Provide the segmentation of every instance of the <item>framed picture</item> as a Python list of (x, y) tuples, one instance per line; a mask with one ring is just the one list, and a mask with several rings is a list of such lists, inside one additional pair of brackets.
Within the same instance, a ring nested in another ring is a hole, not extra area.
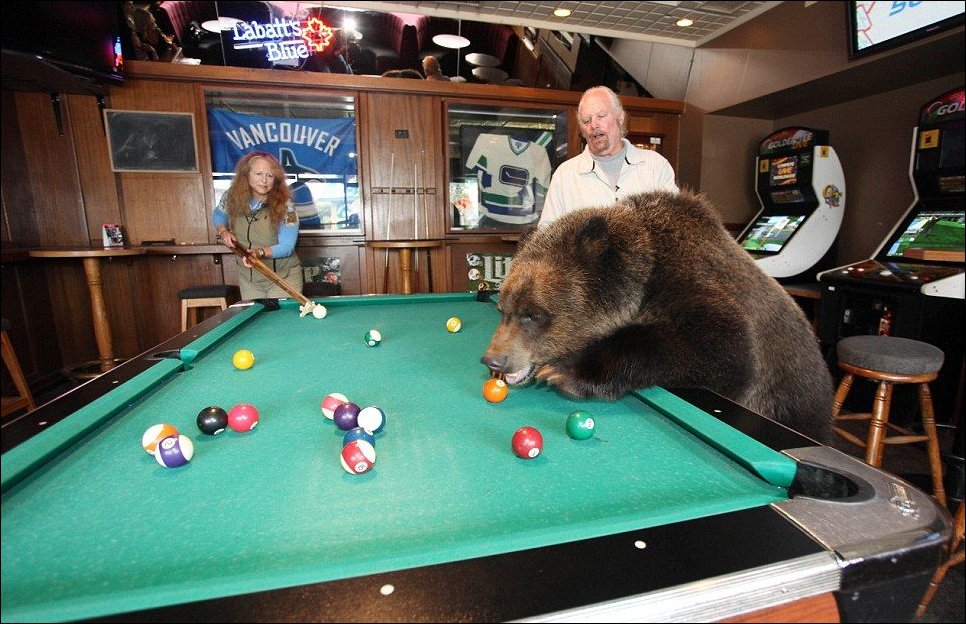
[(193, 113), (175, 113), (131, 111), (104, 109), (104, 118), (113, 172), (199, 172), (195, 136), (194, 117)]

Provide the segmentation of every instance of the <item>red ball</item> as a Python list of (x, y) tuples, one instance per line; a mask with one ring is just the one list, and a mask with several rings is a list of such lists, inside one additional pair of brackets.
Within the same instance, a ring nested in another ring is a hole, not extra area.
[(363, 439), (356, 439), (346, 443), (341, 452), (341, 464), (346, 471), (352, 474), (362, 474), (371, 469), (376, 459), (376, 455), (374, 447), (367, 441)]
[(536, 457), (541, 453), (543, 446), (543, 438), (541, 433), (535, 428), (528, 426), (523, 426), (516, 430), (512, 438), (512, 448), (514, 453), (519, 457), (525, 459), (532, 459)]
[(253, 405), (246, 403), (241, 403), (232, 407), (228, 413), (228, 426), (233, 430), (239, 432), (247, 432), (252, 430), (258, 425), (259, 419), (259, 414), (257, 410)]

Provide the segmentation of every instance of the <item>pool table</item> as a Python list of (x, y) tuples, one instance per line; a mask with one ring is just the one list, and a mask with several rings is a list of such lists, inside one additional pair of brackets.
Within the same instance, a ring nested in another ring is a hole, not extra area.
[[(243, 302), (2, 427), (2, 621), (20, 621), (534, 621), (869, 621), (910, 619), (952, 533), (949, 513), (912, 485), (805, 437), (705, 390), (642, 389), (616, 401), (568, 399), (544, 385), (513, 388), (503, 402), (489, 403), (480, 392), (489, 374), (479, 359), (500, 317), (493, 296), (458, 294), (338, 297), (319, 300), (329, 309), (327, 318), (300, 317), (294, 300)], [(336, 391), (362, 406), (379, 405), (387, 415), (386, 427), (375, 435), (376, 463), (366, 474), (349, 474), (340, 463), (343, 432), (321, 413), (321, 400)], [(142, 432), (160, 421), (172, 424), (195, 444), (193, 461), (179, 468), (163, 468), (141, 446)], [(253, 431), (204, 435), (196, 428), (196, 415), (208, 406), (230, 407), (243, 402), (257, 406), (261, 421)], [(512, 433), (525, 424), (541, 430), (545, 446), (535, 459), (520, 459), (511, 450)], [(578, 409), (592, 413), (597, 426), (591, 439), (571, 439), (565, 431), (566, 416)], [(256, 364), (245, 371), (234, 368), (231, 355), (240, 348), (253, 351)], [(384, 338), (372, 348), (362, 338), (375, 327)], [(445, 324), (452, 315), (462, 319), (462, 330), (451, 334)]]

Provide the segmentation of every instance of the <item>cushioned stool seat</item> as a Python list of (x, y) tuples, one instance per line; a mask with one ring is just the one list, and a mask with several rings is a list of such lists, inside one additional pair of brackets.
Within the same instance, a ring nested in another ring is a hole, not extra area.
[[(178, 295), (181, 302), (181, 332), (185, 331), (198, 322), (197, 317), (198, 309), (218, 307), (222, 310), (228, 309), (229, 299), (233, 302), (238, 299), (239, 288), (235, 285), (219, 284), (218, 285), (196, 286), (185, 288), (178, 291)], [(189, 326), (189, 315), (191, 321)]]
[(36, 407), (18, 359), (8, 335), (11, 325), (10, 321), (3, 317), (0, 321), (0, 328), (2, 335), (0, 342), (2, 346), (2, 359), (18, 393), (16, 396), (2, 396), (2, 412), (0, 416), (5, 416), (24, 408), (31, 411)]
[[(944, 361), (944, 353), (935, 346), (919, 341), (904, 338), (875, 335), (846, 337), (837, 343), (838, 365), (845, 373), (836, 392), (833, 407), (833, 422), (852, 420), (870, 420), (867, 437), (864, 441), (842, 428), (833, 425), (833, 430), (844, 439), (865, 448), (865, 463), (880, 468), (885, 444), (904, 444), (927, 441), (927, 450), (933, 484), (933, 496), (945, 505), (946, 500), (943, 483), (938, 438), (928, 382), (936, 379)], [(893, 384), (918, 383), (919, 402), (924, 435), (918, 435), (907, 429), (889, 422)], [(840, 412), (856, 375), (878, 382), (871, 413), (841, 415)], [(887, 428), (902, 435), (886, 436)]]

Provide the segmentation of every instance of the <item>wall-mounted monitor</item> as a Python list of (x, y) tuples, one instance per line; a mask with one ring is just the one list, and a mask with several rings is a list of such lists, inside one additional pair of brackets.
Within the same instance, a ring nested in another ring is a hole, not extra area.
[(865, 0), (852, 0), (845, 3), (848, 16), (849, 58), (853, 59), (905, 44), (964, 23), (964, 3), (960, 1), (895, 1), (889, 2)]

